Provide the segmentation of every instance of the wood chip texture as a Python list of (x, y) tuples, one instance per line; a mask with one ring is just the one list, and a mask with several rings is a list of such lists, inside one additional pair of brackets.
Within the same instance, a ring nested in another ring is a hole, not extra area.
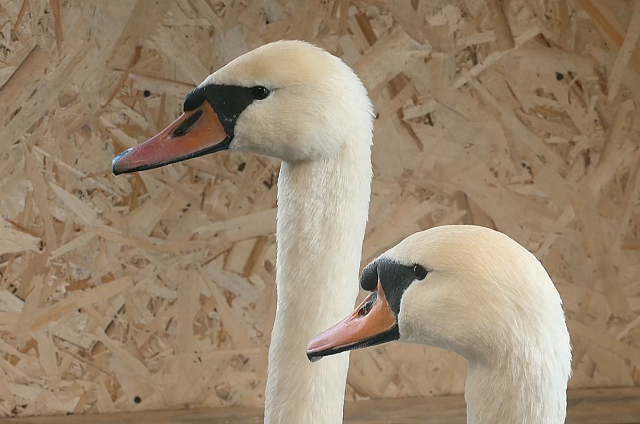
[[(363, 252), (363, 265), (411, 233), (437, 225), (466, 223), (498, 228), (532, 251), (549, 271), (562, 296), (574, 347), (572, 388), (640, 386), (640, 3), (629, 0), (516, 0), (488, 3), (482, 0), (299, 0), (194, 0), (7, 0), (0, 6), (0, 416), (28, 416), (230, 406), (259, 407), (263, 403), (269, 339), (274, 316), (275, 212), (279, 161), (244, 153), (220, 153), (159, 169), (113, 178), (109, 166), (113, 156), (153, 135), (179, 115), (183, 97), (207, 75), (242, 54), (268, 41), (305, 38), (338, 55), (360, 74), (375, 105), (374, 177), (370, 216)], [(347, 393), (348, 400), (455, 394), (463, 393), (466, 361), (452, 353), (421, 346), (391, 344), (352, 353)]]

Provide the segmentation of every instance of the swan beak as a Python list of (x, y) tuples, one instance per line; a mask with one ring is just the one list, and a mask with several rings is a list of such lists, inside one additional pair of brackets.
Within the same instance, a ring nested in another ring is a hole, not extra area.
[(216, 113), (209, 103), (205, 101), (201, 106), (194, 110), (184, 113), (165, 129), (150, 139), (138, 145), (123, 152), (112, 161), (112, 171), (114, 175), (151, 169), (226, 149), (229, 147), (231, 139), (226, 132)]
[(307, 347), (307, 356), (311, 362), (315, 362), (325, 356), (333, 355), (342, 352), (380, 344), (399, 339), (399, 332), (396, 317), (388, 303), (382, 286), (379, 281), (377, 287), (348, 317), (314, 338)]

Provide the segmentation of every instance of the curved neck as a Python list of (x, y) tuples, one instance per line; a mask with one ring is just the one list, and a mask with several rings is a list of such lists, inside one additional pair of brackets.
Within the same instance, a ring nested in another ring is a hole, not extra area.
[(341, 424), (349, 356), (345, 353), (313, 364), (306, 358), (306, 346), (312, 338), (346, 316), (354, 306), (358, 291), (358, 275), (368, 211), (372, 170), (370, 156), (371, 136), (366, 139), (348, 140), (335, 158), (315, 161), (282, 164), (278, 183), (277, 254), (277, 310), (271, 341), (265, 403), (265, 423), (272, 424), (306, 423)]
[(525, 424), (561, 424), (565, 422), (567, 378), (556, 354), (551, 348), (536, 348), (540, 345), (536, 340), (524, 343), (520, 348), (494, 358), (489, 362), (483, 360), (482, 362), (470, 361), (466, 380), (465, 395), (467, 406), (467, 423), (472, 424), (512, 423)]

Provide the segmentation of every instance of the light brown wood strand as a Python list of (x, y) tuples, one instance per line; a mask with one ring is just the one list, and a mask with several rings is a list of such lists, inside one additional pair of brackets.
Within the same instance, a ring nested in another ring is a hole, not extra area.
[(507, 17), (503, 9), (504, 5), (504, 0), (486, 0), (487, 7), (488, 7), (490, 16), (493, 23), (497, 43), (499, 50), (506, 50), (514, 47), (515, 43), (514, 38), (508, 23)]

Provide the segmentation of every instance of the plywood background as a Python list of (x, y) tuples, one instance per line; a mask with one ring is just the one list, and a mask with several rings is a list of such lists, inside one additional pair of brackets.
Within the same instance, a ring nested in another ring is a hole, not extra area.
[[(563, 298), (574, 345), (574, 387), (640, 386), (640, 2), (597, 0), (405, 0), (242, 1), (224, 0), (5, 0), (0, 9), (0, 416), (31, 415), (262, 404), (270, 330), (274, 317), (274, 235), (278, 160), (250, 155), (222, 153), (157, 170), (114, 178), (109, 168), (112, 156), (156, 133), (179, 114), (183, 96), (210, 73), (237, 56), (265, 42), (285, 38), (309, 39), (343, 58), (362, 77), (376, 106), (373, 194), (363, 264), (410, 233), (439, 224), (474, 223), (502, 230), (534, 252), (550, 272)], [(462, 393), (466, 363), (456, 355), (430, 348), (393, 344), (353, 353), (347, 395), (350, 399)]]

